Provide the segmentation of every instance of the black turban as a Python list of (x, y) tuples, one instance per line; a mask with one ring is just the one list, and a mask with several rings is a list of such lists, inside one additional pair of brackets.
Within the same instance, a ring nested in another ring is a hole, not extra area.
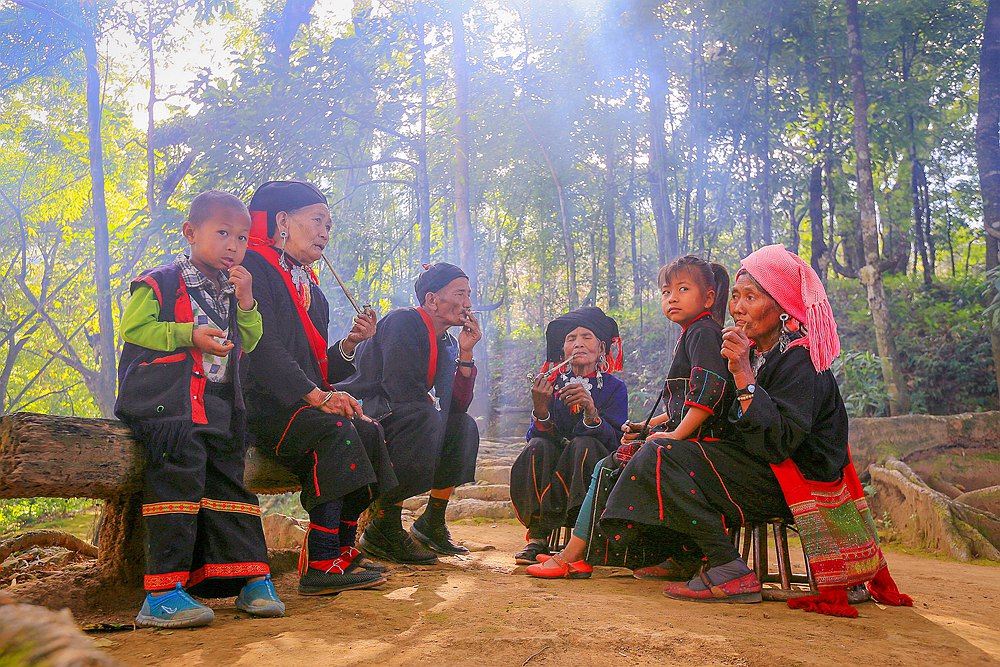
[(415, 282), (414, 287), (417, 300), (420, 305), (424, 303), (427, 293), (438, 291), (457, 278), (468, 277), (466, 273), (459, 267), (449, 263), (441, 262), (428, 266)]
[(551, 362), (559, 362), (563, 360), (563, 350), (566, 336), (577, 327), (583, 327), (592, 331), (597, 338), (605, 343), (606, 354), (610, 357), (618, 357), (613, 348), (615, 344), (620, 348), (620, 337), (619, 330), (616, 320), (606, 315), (599, 307), (583, 307), (571, 311), (551, 321), (546, 328), (546, 348), (547, 360)]
[(325, 204), (329, 201), (319, 188), (310, 183), (299, 181), (268, 181), (257, 188), (252, 197), (248, 207), (255, 225), (251, 232), (253, 236), (262, 236), (265, 230), (258, 228), (258, 223), (266, 213), (266, 237), (270, 239), (274, 235), (276, 228), (276, 213), (282, 211), (293, 211), (303, 207), (315, 204)]

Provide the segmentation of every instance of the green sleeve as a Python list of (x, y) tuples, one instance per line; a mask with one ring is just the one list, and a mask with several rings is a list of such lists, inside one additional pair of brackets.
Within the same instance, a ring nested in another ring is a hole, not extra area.
[(252, 308), (245, 311), (237, 305), (237, 324), (241, 338), (243, 350), (247, 353), (252, 352), (261, 338), (263, 333), (263, 324), (262, 317), (258, 310), (256, 300)]
[(193, 323), (159, 322), (159, 304), (151, 287), (140, 284), (131, 295), (122, 316), (121, 327), (123, 341), (149, 349), (168, 352), (181, 348), (187, 348), (192, 346)]

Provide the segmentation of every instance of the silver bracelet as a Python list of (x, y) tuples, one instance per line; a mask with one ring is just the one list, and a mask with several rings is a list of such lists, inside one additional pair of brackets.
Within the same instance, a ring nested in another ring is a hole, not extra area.
[(531, 414), (534, 420), (540, 423), (547, 423), (551, 421), (552, 416), (550, 411), (548, 415), (545, 419), (541, 419), (536, 415), (534, 410), (532, 409)]
[(586, 416), (584, 416), (583, 421), (584, 426), (591, 429), (596, 428), (600, 426), (602, 422), (601, 418), (599, 416), (596, 423), (592, 424), (588, 421)]
[(354, 359), (356, 354), (356, 350), (349, 355), (345, 352), (343, 348), (343, 344), (345, 339), (341, 339), (338, 344), (338, 348), (341, 355), (344, 360), (351, 363)]
[(330, 390), (325, 396), (323, 400), (319, 405), (319, 407), (323, 406), (324, 405), (337, 393), (335, 390)]

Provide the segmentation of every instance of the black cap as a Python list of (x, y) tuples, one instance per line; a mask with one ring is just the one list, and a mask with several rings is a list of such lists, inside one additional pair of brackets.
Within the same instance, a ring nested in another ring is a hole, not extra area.
[(284, 181), (268, 181), (257, 188), (252, 197), (248, 207), (253, 217), (253, 212), (263, 212), (267, 214), (266, 222), (267, 226), (266, 233), (267, 237), (273, 236), (276, 228), (276, 213), (282, 211), (293, 211), (313, 204), (328, 203), (327, 198), (317, 186), (307, 182), (286, 180)]
[(415, 281), (414, 287), (417, 300), (420, 305), (424, 303), (427, 293), (438, 291), (454, 280), (463, 277), (468, 278), (467, 274), (459, 267), (449, 263), (442, 262), (430, 265), (425, 265), (426, 270)]

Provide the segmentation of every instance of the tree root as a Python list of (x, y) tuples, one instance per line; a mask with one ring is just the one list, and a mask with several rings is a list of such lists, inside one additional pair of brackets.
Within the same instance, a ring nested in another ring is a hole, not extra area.
[(23, 533), (0, 543), (0, 563), (6, 560), (11, 554), (35, 547), (61, 547), (78, 553), (88, 558), (96, 558), (98, 554), (97, 547), (70, 534), (56, 530), (37, 530)]

